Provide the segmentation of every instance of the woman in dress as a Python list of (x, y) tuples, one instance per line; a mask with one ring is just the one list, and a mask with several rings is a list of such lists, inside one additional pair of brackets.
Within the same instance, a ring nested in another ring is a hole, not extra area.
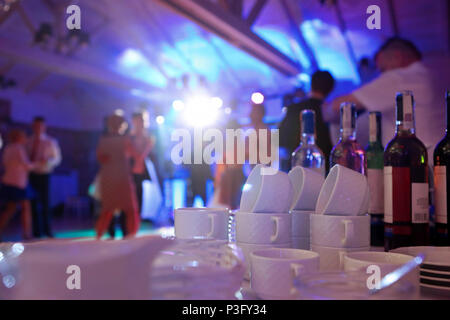
[(113, 217), (114, 212), (118, 210), (123, 211), (126, 223), (127, 237), (131, 237), (135, 235), (139, 228), (139, 216), (134, 184), (130, 172), (130, 167), (129, 163), (132, 152), (132, 146), (129, 137), (125, 135), (128, 126), (125, 120), (122, 116), (114, 114), (108, 118), (107, 125), (109, 134), (101, 137), (97, 148), (97, 157), (100, 164), (99, 180), (100, 184), (101, 204), (101, 213), (96, 225), (97, 238), (100, 239), (108, 227)]

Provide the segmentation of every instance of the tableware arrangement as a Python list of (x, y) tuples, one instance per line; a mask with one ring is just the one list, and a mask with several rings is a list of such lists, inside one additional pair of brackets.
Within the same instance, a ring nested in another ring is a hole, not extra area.
[(229, 213), (228, 209), (222, 208), (180, 208), (174, 210), (174, 229), (176, 238), (181, 239), (196, 239), (194, 238), (202, 239), (204, 238), (209, 239), (228, 240), (228, 233)]
[(289, 211), (292, 202), (293, 192), (293, 188), (289, 176), (285, 173), (280, 171), (266, 170), (269, 168), (262, 165), (257, 165), (252, 170), (243, 188), (240, 207), (239, 211), (234, 212), (234, 219), (235, 235), (236, 244), (242, 249), (244, 254), (246, 267), (245, 278), (249, 280), (251, 267), (251, 262), (250, 255), (252, 251), (276, 247), (291, 248), (291, 240), (292, 220)]
[(342, 262), (343, 255), (348, 252), (370, 250), (370, 217), (367, 213), (368, 207), (368, 184), (365, 176), (355, 171), (339, 165), (335, 165), (331, 170), (324, 182), (317, 201), (315, 212), (310, 218), (310, 229), (311, 249), (320, 253), (320, 270), (325, 271), (342, 270), (343, 266)]
[(288, 174), (294, 191), (293, 200), (291, 205), (292, 229), (292, 244), (293, 248), (310, 250), (310, 217), (315, 209), (317, 200), (324, 181), (323, 175), (313, 170), (299, 166), (292, 168)]
[(270, 249), (252, 251), (251, 255), (251, 277), (250, 284), (253, 291), (262, 299), (295, 299), (296, 291), (293, 285), (293, 278), (302, 274), (317, 272), (319, 265), (319, 255), (311, 251), (297, 249), (275, 248)]
[(446, 297), (450, 297), (450, 247), (416, 246), (418, 247), (403, 247), (392, 250), (389, 252), (414, 256), (422, 252), (425, 256), (424, 262), (420, 266), (419, 270), (420, 288), (423, 292)]

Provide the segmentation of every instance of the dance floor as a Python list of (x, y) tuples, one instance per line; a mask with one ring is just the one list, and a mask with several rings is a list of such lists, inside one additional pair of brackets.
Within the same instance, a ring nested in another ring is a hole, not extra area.
[[(94, 228), (95, 222), (93, 218), (87, 218), (82, 220), (70, 217), (66, 217), (62, 218), (55, 218), (53, 221), (53, 229), (54, 237), (59, 239), (76, 238), (95, 238), (95, 232)], [(14, 219), (5, 231), (2, 241), (21, 241), (21, 231), (19, 219)], [(156, 234), (160, 232), (162, 225), (155, 226), (150, 222), (146, 221), (142, 221), (138, 236), (145, 235)], [(116, 239), (122, 238), (122, 233), (118, 225), (116, 228)]]

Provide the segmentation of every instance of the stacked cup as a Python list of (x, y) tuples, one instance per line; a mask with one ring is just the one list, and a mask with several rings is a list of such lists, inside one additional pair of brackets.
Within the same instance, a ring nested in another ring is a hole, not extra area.
[(228, 227), (229, 213), (228, 209), (220, 208), (180, 208), (174, 210), (174, 225), (175, 237), (178, 239), (205, 239), (228, 240)]
[(342, 269), (343, 256), (348, 252), (357, 251), (366, 251), (370, 250), (370, 218), (367, 214), (369, 197), (367, 180), (365, 176), (355, 171), (339, 165), (335, 165), (330, 171), (321, 189), (316, 205), (315, 214), (311, 215), (310, 225), (311, 245), (311, 250), (320, 254), (320, 271), (338, 270)]
[(320, 174), (313, 170), (298, 166), (296, 166), (288, 173), (293, 189), (293, 201), (290, 209), (292, 222), (292, 248), (310, 250), (310, 217), (314, 212), (319, 194), (325, 178)]
[(244, 185), (240, 205), (240, 210), (235, 213), (236, 244), (241, 248), (244, 254), (247, 269), (246, 278), (249, 279), (250, 261), (250, 253), (254, 251), (275, 247), (282, 248), (291, 248), (291, 217), (289, 213), (289, 209), (291, 205), (293, 194), (292, 186), (289, 178), (286, 173), (262, 165), (258, 165), (253, 168)]

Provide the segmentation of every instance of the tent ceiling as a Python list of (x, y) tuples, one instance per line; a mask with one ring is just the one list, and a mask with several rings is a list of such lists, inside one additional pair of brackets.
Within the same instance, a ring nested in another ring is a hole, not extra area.
[[(58, 97), (73, 96), (68, 88), (83, 88), (84, 94), (77, 98), (83, 105), (92, 105), (92, 98), (99, 90), (119, 103), (144, 99), (168, 106), (167, 102), (182, 94), (180, 90), (184, 76), (188, 74), (193, 85), (204, 79), (212, 93), (222, 96), (224, 100), (247, 99), (253, 90), (262, 90), (270, 94), (280, 94), (291, 90), (298, 81), (298, 77), (288, 77), (258, 59), (161, 4), (164, 0), (81, 0), (75, 1), (82, 9), (82, 30), (90, 34), (91, 44), (83, 50), (77, 50), (65, 58), (78, 64), (92, 67), (99, 72), (88, 79), (76, 76), (76, 72), (63, 72), (44, 70), (21, 59), (17, 60), (12, 56), (0, 53), (0, 72), (16, 79), (20, 90), (41, 91)], [(359, 83), (356, 62), (363, 56), (372, 56), (376, 49), (383, 40), (395, 34), (396, 23), (399, 35), (409, 38), (415, 42), (424, 53), (449, 55), (449, 10), (446, 0), (363, 0), (320, 1), (316, 0), (268, 0), (252, 26), (253, 32), (300, 66), (306, 73), (313, 69), (315, 59), (320, 68), (329, 69), (338, 79)], [(49, 7), (66, 6), (69, 2), (62, 0), (21, 0), (22, 13), (17, 8), (8, 16), (0, 14), (0, 41), (10, 41), (24, 48), (32, 46), (33, 38), (32, 28), (37, 29), (42, 22), (52, 22), (56, 32), (68, 32), (56, 28), (58, 20)], [(382, 30), (368, 30), (365, 25), (367, 16), (366, 7), (375, 3), (381, 7)], [(119, 90), (113, 86), (102, 84), (98, 77), (114, 74), (129, 85)], [(247, 17), (258, 0), (243, 0), (242, 16)], [(283, 6), (287, 3), (292, 10), (297, 30), (293, 29)], [(42, 48), (35, 46), (21, 53), (26, 55)], [(220, 7), (226, 0), (207, 0)], [(303, 46), (298, 40), (300, 36), (304, 40)], [(343, 17), (340, 23), (338, 10)], [(308, 57), (307, 49), (314, 55)], [(56, 55), (50, 49), (49, 54)]]

